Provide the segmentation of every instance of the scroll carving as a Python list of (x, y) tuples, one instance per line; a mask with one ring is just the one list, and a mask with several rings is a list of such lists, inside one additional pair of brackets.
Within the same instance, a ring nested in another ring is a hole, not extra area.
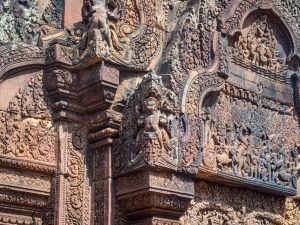
[(220, 6), (219, 2), (215, 1), (201, 0), (198, 6), (196, 5), (193, 7), (186, 20), (186, 23), (182, 30), (183, 40), (182, 59), (184, 68), (191, 70), (191, 69), (202, 68), (207, 68), (211, 66), (213, 62), (212, 37), (212, 33), (216, 28), (216, 19), (220, 12)]
[(85, 165), (86, 143), (86, 132), (85, 128), (78, 125), (73, 124), (69, 129), (68, 140), (68, 147), (67, 151), (68, 157), (67, 165), (66, 184), (66, 197), (68, 200), (66, 203), (66, 216), (65, 220), (66, 224), (70, 224), (85, 225), (89, 224), (90, 218), (90, 193), (86, 169)]
[(202, 225), (208, 224), (229, 225), (261, 225), (265, 224), (272, 225), (283, 225), (287, 224), (286, 218), (280, 215), (284, 209), (284, 204), (282, 198), (267, 196), (253, 191), (237, 189), (238, 188), (230, 188), (201, 181), (199, 181), (196, 186), (196, 196), (195, 201), (192, 201), (190, 207), (185, 214), (180, 220), (182, 225), (189, 225), (193, 224)]

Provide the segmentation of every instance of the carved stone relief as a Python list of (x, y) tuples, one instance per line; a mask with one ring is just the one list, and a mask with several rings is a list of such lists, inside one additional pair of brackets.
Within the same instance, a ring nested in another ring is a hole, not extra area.
[(294, 108), (283, 104), (278, 103), (260, 96), (262, 86), (258, 88), (258, 93), (252, 93), (226, 84), (224, 88), (219, 92), (211, 95), (204, 101), (201, 113), (203, 132), (203, 162), (204, 166), (237, 176), (252, 180), (259, 180), (261, 182), (278, 185), (289, 188), (297, 189), (297, 158), (298, 152), (297, 148), (299, 128), (298, 123), (294, 117)]
[(262, 16), (255, 22), (251, 25), (247, 34), (239, 36), (239, 40), (235, 44), (233, 51), (233, 55), (234, 59), (241, 59), (244, 63), (254, 65), (258, 67), (270, 70), (276, 73), (283, 72), (283, 68), (285, 63), (285, 59), (281, 55), (282, 53), (277, 49), (279, 49), (276, 42), (276, 38), (274, 34), (274, 29), (272, 24), (269, 20), (267, 16)]
[(55, 156), (56, 146), (55, 148), (56, 139), (55, 128), (51, 120), (47, 97), (44, 92), (42, 73), (31, 79), (24, 90), (16, 94), (14, 98), (9, 103), (6, 111), (1, 111), (0, 131), (1, 135), (0, 142), (0, 154), (4, 154), (8, 156), (12, 156), (34, 160), (44, 161), (50, 164), (55, 164)]
[(79, 125), (73, 124), (69, 126), (67, 141), (67, 146), (68, 144), (66, 155), (67, 153), (67, 171), (65, 183), (65, 192), (66, 206), (65, 223), (70, 224), (85, 225), (90, 224), (90, 198), (89, 179), (87, 175), (86, 161), (86, 146), (87, 148), (86, 139), (86, 132), (85, 128)]
[(260, 225), (264, 224), (273, 225), (282, 225), (287, 224), (286, 220), (282, 215), (284, 211), (284, 198), (265, 195), (257, 192), (218, 185), (213, 184), (202, 181), (196, 183), (196, 196), (195, 201), (192, 201), (190, 207), (185, 214), (180, 220), (182, 225), (203, 225), (207, 224), (228, 225), (230, 224), (235, 225)]
[(152, 61), (156, 61), (155, 57), (161, 53), (163, 31), (157, 28), (160, 19), (156, 18), (152, 16), (156, 10), (161, 11), (161, 2), (149, 0), (137, 1), (106, 1), (101, 2), (90, 0), (84, 0), (83, 14), (87, 24), (87, 30), (83, 35), (83, 40), (79, 46), (79, 60), (90, 56), (93, 49), (97, 49), (97, 57), (129, 67), (133, 67), (137, 69), (143, 69), (151, 67)]
[[(176, 168), (178, 164), (178, 134), (175, 132), (178, 125), (178, 113), (176, 109), (178, 103), (177, 98), (174, 93), (164, 87), (160, 76), (153, 71), (145, 75), (139, 87), (129, 100), (125, 109), (125, 114), (120, 131), (120, 139), (116, 145), (116, 149), (120, 149), (115, 162), (115, 169), (120, 171), (142, 166), (145, 164), (153, 166), (154, 164), (171, 168)], [(119, 158), (123, 156), (125, 158)]]
[(62, 19), (63, 1), (53, 0), (44, 0), (40, 1), (34, 0), (0, 0), (0, 30), (1, 36), (0, 41), (0, 45), (22, 42), (28, 44), (36, 45), (40, 34), (43, 35), (47, 35), (52, 33), (61, 27)]
[(296, 194), (299, 181), (299, 85), (292, 82), (291, 77), (299, 77), (300, 14), (298, 1), (290, 0), (110, 0), (82, 0), (82, 16), (83, 20), (63, 30), (64, 18), (74, 11), (65, 6), (73, 0), (0, 0), (0, 46), (0, 79), (0, 114), (0, 224), (98, 225), (214, 225), (299, 225), (299, 197), (282, 197)]

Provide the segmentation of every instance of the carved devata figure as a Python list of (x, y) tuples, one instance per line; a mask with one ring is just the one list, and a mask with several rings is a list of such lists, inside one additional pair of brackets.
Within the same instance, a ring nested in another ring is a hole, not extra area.
[(283, 70), (284, 60), (280, 52), (277, 45), (273, 26), (266, 15), (258, 18), (250, 27), (247, 33), (240, 35), (238, 40), (235, 44), (233, 51), (233, 57), (236, 59), (241, 59), (246, 64), (250, 64), (261, 68), (270, 70), (274, 72), (279, 72)]
[[(296, 189), (297, 177), (297, 146), (299, 130), (298, 123), (295, 119), (293, 113), (294, 108), (263, 97), (259, 93), (254, 93), (226, 84), (224, 89), (217, 93), (211, 94), (204, 103), (202, 110), (202, 118), (204, 139), (203, 148), (203, 162), (205, 166), (212, 167), (215, 165), (216, 170), (253, 180), (259, 180), (267, 183), (274, 184)], [(205, 162), (213, 159), (216, 161), (210, 164)], [(207, 154), (208, 150), (211, 154)], [(210, 159), (206, 158), (210, 155)]]
[(177, 156), (178, 142), (177, 135), (175, 132), (177, 125), (177, 114), (176, 110), (177, 102), (177, 97), (171, 91), (164, 87), (160, 76), (156, 75), (153, 71), (145, 76), (140, 86), (134, 95), (129, 100), (124, 113), (125, 117), (121, 128), (120, 135), (126, 149), (129, 165), (131, 167), (146, 163), (150, 165), (159, 165), (171, 167), (171, 168), (177, 165)]

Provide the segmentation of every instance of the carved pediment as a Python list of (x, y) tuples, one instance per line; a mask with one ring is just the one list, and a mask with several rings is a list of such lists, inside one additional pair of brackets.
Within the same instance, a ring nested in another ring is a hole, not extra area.
[(274, 73), (283, 73), (287, 57), (291, 49), (287, 49), (288, 45), (285, 43), (281, 43), (285, 40), (277, 36), (279, 35), (277, 30), (274, 29), (274, 26), (266, 14), (265, 16), (260, 16), (250, 25), (243, 30), (242, 34), (238, 35), (238, 40), (235, 40), (231, 49), (232, 51), (232, 58), (234, 62), (241, 64), (244, 66), (248, 66), (254, 70), (259, 68), (270, 71)]
[(32, 77), (24, 89), (19, 91), (9, 102), (6, 110), (0, 112), (1, 117), (0, 122), (0, 151), (1, 157), (15, 157), (19, 159), (25, 159), (33, 161), (41, 161), (46, 162), (52, 165), (55, 165), (55, 150), (56, 136), (54, 127), (51, 119), (47, 96), (45, 95), (42, 81), (42, 74), (38, 73), (35, 77)]

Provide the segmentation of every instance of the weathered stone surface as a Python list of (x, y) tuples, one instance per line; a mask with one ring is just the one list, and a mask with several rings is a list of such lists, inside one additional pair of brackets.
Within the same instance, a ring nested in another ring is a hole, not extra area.
[(37, 224), (58, 225), (283, 225), (298, 225), (300, 218), (299, 156), (300, 148), (300, 2), (295, 0), (102, 0), (0, 0), (0, 224), (11, 225)]

